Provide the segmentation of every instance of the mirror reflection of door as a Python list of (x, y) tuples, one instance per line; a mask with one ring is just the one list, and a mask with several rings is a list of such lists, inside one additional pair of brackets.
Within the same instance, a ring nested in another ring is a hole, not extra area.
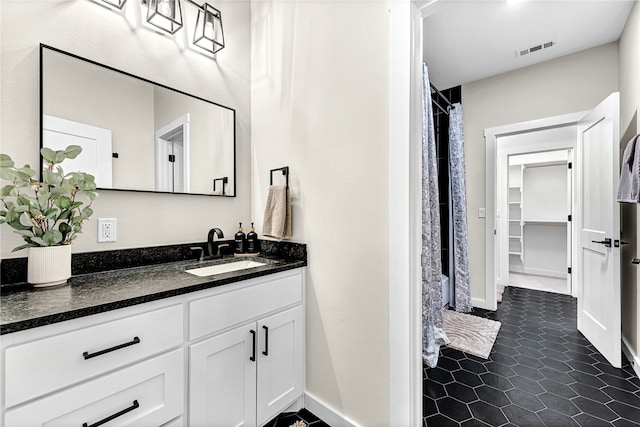
[(81, 171), (92, 174), (98, 187), (103, 188), (112, 188), (112, 134), (111, 130), (98, 127), (49, 115), (43, 115), (42, 132), (43, 146), (56, 150), (63, 150), (70, 145), (78, 145), (82, 147), (82, 155), (74, 159), (67, 159), (62, 166), (65, 172)]
[(157, 130), (155, 134), (156, 144), (156, 191), (177, 192), (189, 192), (189, 115), (188, 113)]

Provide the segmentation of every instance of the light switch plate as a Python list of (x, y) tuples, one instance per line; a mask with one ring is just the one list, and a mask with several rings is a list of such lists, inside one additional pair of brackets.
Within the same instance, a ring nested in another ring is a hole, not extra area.
[(486, 216), (486, 209), (484, 208), (479, 208), (478, 211), (478, 217), (481, 218), (485, 218)]

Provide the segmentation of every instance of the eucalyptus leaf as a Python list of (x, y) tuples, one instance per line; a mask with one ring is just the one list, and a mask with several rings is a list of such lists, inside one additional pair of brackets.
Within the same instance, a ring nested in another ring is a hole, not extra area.
[(13, 185), (6, 185), (4, 186), (3, 186), (1, 191), (2, 197), (6, 197), (10, 195), (15, 188), (15, 186)]
[(42, 156), (46, 163), (53, 163), (55, 158), (55, 153), (52, 149), (45, 147), (40, 150)]
[(47, 185), (51, 185), (55, 186), (60, 185), (63, 181), (63, 177), (56, 173), (56, 172), (46, 169), (43, 171), (44, 183)]
[(48, 244), (44, 241), (42, 237), (34, 237), (30, 239), (36, 244), (40, 246), (48, 246)]
[(11, 157), (10, 156), (6, 154), (0, 153), (0, 167), (13, 167), (15, 164)]
[(26, 227), (30, 227), (34, 225), (30, 215), (26, 212), (24, 212), (20, 215), (20, 219), (19, 220), (22, 225)]
[(7, 222), (10, 226), (16, 230), (23, 230), (30, 229), (32, 228), (32, 224), (28, 226), (26, 226), (22, 225), (19, 219), (16, 220), (8, 221)]
[(72, 204), (72, 199), (66, 196), (61, 196), (57, 201), (56, 205), (60, 207), (60, 208), (64, 210), (69, 208)]
[(15, 169), (16, 168), (8, 167), (1, 167), (0, 170), (0, 178), (1, 178), (8, 181), (12, 181), (16, 179), (17, 177), (17, 173)]
[(62, 242), (63, 238), (62, 233), (58, 230), (53, 229), (46, 232), (42, 238), (47, 244), (47, 246), (52, 246)]
[(31, 244), (27, 244), (16, 247), (11, 251), (14, 252), (24, 249), (25, 249), (32, 246)]
[(74, 159), (82, 152), (82, 148), (80, 146), (76, 145), (69, 145), (64, 151), (66, 158), (70, 159)]

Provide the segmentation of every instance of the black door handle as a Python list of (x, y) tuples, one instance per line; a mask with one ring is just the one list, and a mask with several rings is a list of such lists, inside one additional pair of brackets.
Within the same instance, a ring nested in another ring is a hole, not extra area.
[(603, 244), (605, 247), (609, 247), (609, 249), (612, 245), (612, 243), (611, 238), (605, 238), (604, 240), (600, 241), (598, 241), (592, 240), (593, 243)]
[(254, 330), (250, 330), (250, 332), (252, 335), (252, 355), (250, 358), (251, 361), (255, 362), (256, 358), (255, 359), (256, 353), (256, 333)]
[(264, 326), (262, 326), (265, 331), (265, 350), (261, 353), (265, 356), (268, 356), (268, 337), (269, 331), (268, 327), (263, 325)]

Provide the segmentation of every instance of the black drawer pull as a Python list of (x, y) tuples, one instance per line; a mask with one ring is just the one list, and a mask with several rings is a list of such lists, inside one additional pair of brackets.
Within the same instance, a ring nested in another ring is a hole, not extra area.
[(267, 326), (262, 326), (265, 331), (265, 350), (261, 353), (265, 356), (268, 356), (268, 338), (269, 330)]
[(90, 425), (86, 422), (81, 426), (86, 427), (97, 427), (117, 418), (125, 414), (134, 410), (140, 406), (137, 400), (134, 400), (132, 406), (129, 407), (107, 417), (95, 423)]
[(256, 333), (254, 330), (250, 330), (250, 332), (252, 335), (252, 355), (250, 358), (251, 361), (255, 362), (256, 358)]
[(83, 351), (83, 356), (85, 360), (102, 355), (107, 353), (127, 347), (133, 345), (137, 344), (141, 342), (139, 338), (138, 337), (134, 337), (132, 341), (122, 344), (106, 349), (94, 353), (84, 352)]

